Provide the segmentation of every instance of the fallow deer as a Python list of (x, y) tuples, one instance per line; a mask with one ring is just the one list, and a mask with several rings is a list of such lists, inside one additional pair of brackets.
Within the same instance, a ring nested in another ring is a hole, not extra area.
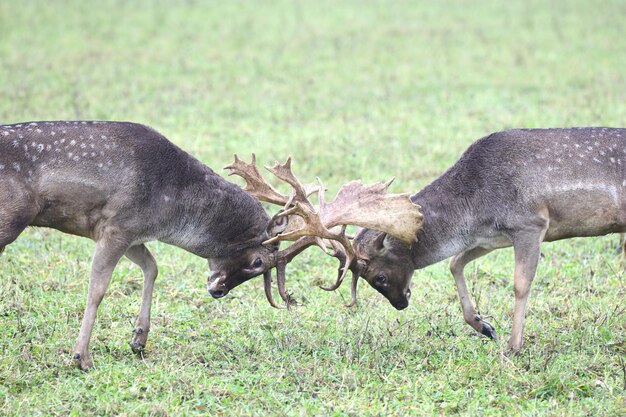
[(477, 331), (492, 338), (496, 335), (495, 329), (477, 313), (467, 288), (463, 270), (468, 263), (496, 249), (513, 246), (515, 262), (513, 323), (508, 347), (511, 352), (519, 352), (522, 345), (524, 320), (529, 293), (540, 256), (540, 242), (576, 237), (595, 236), (626, 231), (626, 129), (592, 127), (555, 129), (515, 129), (492, 134), (473, 143), (452, 167), (410, 199), (422, 207), (423, 223), (416, 235), (417, 242), (409, 246), (386, 234), (372, 229), (363, 229), (356, 235), (354, 245), (358, 260), (350, 265), (353, 273), (366, 279), (371, 286), (383, 294), (399, 310), (409, 304), (411, 278), (414, 271), (451, 257), (450, 269), (455, 281), (465, 321)]

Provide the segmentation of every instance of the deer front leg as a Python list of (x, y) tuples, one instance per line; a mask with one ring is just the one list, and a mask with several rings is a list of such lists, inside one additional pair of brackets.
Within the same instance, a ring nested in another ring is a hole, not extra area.
[(37, 216), (38, 210), (36, 202), (28, 188), (23, 184), (9, 178), (2, 177), (0, 180), (0, 255), (3, 252), (6, 246), (14, 241), (20, 234)]
[(130, 346), (134, 353), (138, 354), (143, 351), (146, 345), (150, 326), (151, 303), (154, 286), (158, 273), (156, 262), (146, 246), (142, 244), (128, 248), (126, 255), (130, 260), (141, 268), (144, 276), (144, 282), (141, 306), (134, 331), (134, 335), (130, 343)]
[(495, 329), (490, 323), (483, 321), (482, 317), (477, 313), (468, 291), (464, 274), (464, 267), (472, 261), (492, 251), (492, 249), (477, 247), (461, 253), (453, 257), (450, 264), (450, 268), (451, 272), (454, 277), (460, 302), (462, 307), (463, 316), (467, 324), (468, 324), (478, 332), (492, 339), (496, 339), (496, 333)]
[(96, 248), (92, 263), (92, 267), (87, 299), (87, 303), (78, 338), (74, 350), (73, 360), (75, 365), (82, 370), (87, 370), (93, 366), (92, 358), (89, 352), (89, 343), (98, 308), (108, 287), (113, 271), (119, 260), (127, 249), (127, 245), (121, 242), (117, 239), (105, 239), (103, 238), (96, 243)]
[(514, 281), (514, 291), (515, 297), (512, 328), (510, 338), (508, 342), (508, 348), (510, 353), (518, 353), (521, 349), (523, 341), (523, 330), (527, 303), (531, 285), (535, 275), (540, 255), (540, 246), (545, 230), (538, 233), (530, 233), (515, 237), (513, 240), (515, 258)]

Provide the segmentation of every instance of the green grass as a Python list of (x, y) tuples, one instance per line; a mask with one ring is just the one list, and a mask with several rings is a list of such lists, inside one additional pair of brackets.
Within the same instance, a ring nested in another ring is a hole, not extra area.
[[(321, 176), (332, 192), (348, 180), (380, 181), (396, 175), (393, 191), (417, 191), (451, 165), (472, 141), (491, 132), (512, 127), (626, 126), (626, 4), (620, 1), (382, 2), (289, 1), (229, 2), (25, 1), (0, 3), (0, 123), (52, 119), (96, 119), (131, 120), (149, 124), (220, 172), (235, 152), (245, 157), (254, 151), (263, 164), (294, 155), (296, 172), (305, 179)], [(316, 250), (305, 253), (290, 266), (288, 285), (305, 304), (290, 312), (273, 310), (264, 299), (260, 278), (240, 286), (224, 300), (211, 300), (205, 289), (207, 263), (179, 249), (156, 243), (150, 245), (160, 265), (149, 344), (144, 360), (133, 357), (128, 346), (140, 300), (141, 272), (127, 261), (120, 263), (100, 310), (91, 345), (96, 368), (87, 374), (65, 366), (79, 328), (86, 294), (93, 243), (49, 230), (27, 230), (0, 258), (0, 415), (384, 415), (624, 415), (626, 411), (626, 283), (613, 236), (546, 244), (531, 295), (523, 354), (509, 359), (502, 355), (511, 325), (513, 259), (510, 250), (500, 250), (468, 266), (469, 284), (483, 316), (488, 316), (502, 337), (497, 344), (476, 336), (464, 322), (446, 261), (414, 274), (412, 305), (398, 313), (379, 295), (362, 284), (359, 307), (347, 310), (348, 288), (330, 294), (315, 288), (314, 283), (333, 278), (335, 264)]]

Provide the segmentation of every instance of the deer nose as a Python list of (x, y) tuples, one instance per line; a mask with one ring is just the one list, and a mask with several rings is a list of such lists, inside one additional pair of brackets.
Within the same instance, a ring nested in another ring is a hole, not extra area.
[(228, 294), (229, 291), (224, 283), (220, 283), (219, 277), (212, 276), (209, 280), (208, 285), (208, 291), (210, 295), (214, 298), (219, 298), (223, 297)]
[(210, 294), (213, 298), (221, 298), (228, 294), (228, 290), (224, 284), (220, 284), (215, 286), (210, 286), (208, 290)]
[(409, 289), (408, 288), (405, 294), (405, 295), (407, 302), (410, 301), (411, 295), (411, 290)]
[(212, 289), (208, 291), (212, 297), (217, 299), (220, 298), (224, 297), (227, 293), (227, 292), (229, 292), (224, 289), (218, 289), (214, 290)]

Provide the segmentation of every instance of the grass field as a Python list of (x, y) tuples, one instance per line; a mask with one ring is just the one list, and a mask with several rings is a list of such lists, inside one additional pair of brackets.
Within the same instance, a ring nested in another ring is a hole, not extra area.
[[(177, 1), (40, 1), (0, 2), (0, 123), (56, 119), (132, 120), (151, 125), (220, 173), (235, 152), (245, 157), (254, 151), (262, 164), (293, 155), (295, 171), (303, 178), (322, 177), (332, 193), (344, 182), (358, 177), (369, 183), (397, 176), (392, 191), (417, 191), (454, 162), (472, 141), (488, 133), (513, 127), (626, 126), (626, 4), (622, 1), (393, 1)], [(615, 236), (546, 243), (531, 295), (523, 354), (509, 358), (503, 355), (511, 324), (513, 252), (500, 250), (469, 266), (468, 282), (481, 312), (494, 324), (502, 339), (495, 343), (478, 336), (464, 323), (447, 261), (414, 273), (412, 306), (400, 313), (362, 282), (358, 308), (346, 309), (348, 286), (329, 294), (314, 285), (333, 280), (335, 264), (316, 249), (304, 254), (290, 266), (288, 284), (303, 305), (290, 311), (272, 309), (265, 300), (260, 278), (244, 284), (222, 300), (212, 300), (206, 292), (207, 262), (179, 249), (156, 243), (149, 245), (160, 265), (149, 344), (144, 359), (134, 357), (128, 346), (141, 297), (141, 272), (126, 259), (120, 263), (99, 313), (91, 346), (96, 368), (87, 374), (64, 365), (77, 335), (86, 296), (93, 242), (52, 231), (29, 229), (0, 257), (0, 416), (47, 415), (261, 415), (276, 416), (481, 415), (622, 416), (626, 414), (626, 283)]]

